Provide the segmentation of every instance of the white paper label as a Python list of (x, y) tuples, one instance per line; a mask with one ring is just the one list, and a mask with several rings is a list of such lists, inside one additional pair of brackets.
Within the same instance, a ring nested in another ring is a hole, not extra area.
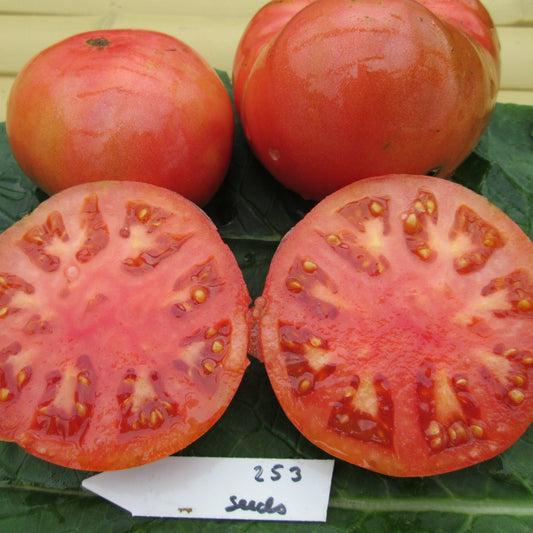
[(271, 459), (172, 457), (131, 469), (100, 473), (82, 482), (83, 487), (127, 510), (134, 516), (181, 518), (227, 519), (326, 522), (334, 460)]

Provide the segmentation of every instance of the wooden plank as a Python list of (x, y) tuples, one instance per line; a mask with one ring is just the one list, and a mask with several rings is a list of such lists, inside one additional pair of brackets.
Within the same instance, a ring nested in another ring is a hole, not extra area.
[(240, 38), (247, 24), (247, 19), (243, 17), (217, 17), (195, 16), (165, 16), (153, 14), (122, 13), (116, 16), (111, 23), (111, 27), (118, 28), (141, 28), (164, 32), (179, 39), (193, 48), (205, 58), (213, 67), (230, 73), (232, 69), (234, 54)]
[(489, 12), (496, 25), (522, 25), (533, 24), (533, 0), (482, 0), (483, 4)]
[(498, 102), (505, 103), (511, 103), (515, 104), (533, 106), (533, 90), (516, 91), (510, 90), (501, 90), (498, 95)]
[(43, 49), (73, 34), (100, 28), (103, 23), (103, 16), (57, 16), (17, 15), (0, 15), (0, 65), (0, 75), (13, 74), (19, 71), (28, 60)]
[(224, 16), (239, 16), (250, 17), (269, 0), (138, 0), (122, 0), (118, 3), (111, 0), (92, 0), (84, 2), (77, 0), (16, 0), (0, 0), (0, 13), (11, 13), (22, 14), (26, 13), (37, 14), (84, 15), (98, 15), (123, 12), (147, 14), (164, 14)]
[(498, 33), (501, 44), (501, 60), (502, 64), (501, 81), (501, 87), (504, 89), (519, 90), (533, 90), (533, 27), (504, 27), (498, 27)]

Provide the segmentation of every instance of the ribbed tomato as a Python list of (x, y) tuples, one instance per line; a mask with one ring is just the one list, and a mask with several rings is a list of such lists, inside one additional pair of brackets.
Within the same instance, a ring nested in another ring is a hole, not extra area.
[[(391, 173), (429, 174), (448, 178), (473, 149), (489, 122), (495, 105), (499, 85), (500, 63), (498, 38), (490, 16), (479, 1), (451, 0), (416, 1), (412, 0), (317, 0), (299, 11), (262, 47), (248, 73), (240, 103), (241, 118), (248, 141), (258, 158), (275, 178), (304, 197), (318, 200), (337, 189), (358, 179)], [(250, 23), (250, 36), (245, 33), (241, 42), (250, 47), (249, 41), (258, 31), (255, 23)], [(271, 11), (281, 5), (272, 1)]]
[(451, 181), (421, 176), (392, 175), (362, 180), (340, 190), (323, 200), (287, 235), (272, 260), (263, 295), (258, 299), (254, 313), (258, 324), (258, 348), (279, 401), (291, 421), (312, 442), (340, 459), (392, 476), (424, 476), (452, 471), (489, 459), (513, 444), (533, 421), (533, 243), (511, 219), (481, 196)]
[(182, 449), (202, 435), (220, 418), (233, 396), (247, 366), (249, 294), (233, 254), (222, 241), (213, 224), (193, 203), (166, 189), (138, 182), (118, 181), (77, 185), (52, 196), (26, 217), (0, 235), (0, 438), (18, 443), (31, 454), (67, 467), (95, 471), (125, 468), (156, 460)]

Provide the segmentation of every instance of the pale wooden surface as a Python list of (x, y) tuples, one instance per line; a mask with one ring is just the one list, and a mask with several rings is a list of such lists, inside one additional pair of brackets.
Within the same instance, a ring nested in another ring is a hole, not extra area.
[[(231, 73), (233, 58), (239, 39), (250, 18), (268, 0), (132, 0), (90, 0), (0, 0), (0, 121), (4, 121), (6, 100), (15, 75), (30, 58), (44, 48), (75, 33), (102, 28), (140, 28), (157, 30), (173, 35), (196, 49), (216, 68)], [(533, 105), (533, 0), (485, 0), (485, 5), (497, 23), (502, 49), (502, 81), (499, 101)]]

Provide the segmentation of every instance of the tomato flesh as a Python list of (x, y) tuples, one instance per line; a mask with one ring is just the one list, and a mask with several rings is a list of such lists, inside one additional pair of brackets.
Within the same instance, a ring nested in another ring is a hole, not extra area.
[(36, 456), (64, 466), (97, 471), (131, 467), (167, 456), (187, 446), (208, 430), (223, 413), (234, 394), (247, 366), (249, 296), (242, 275), (229, 248), (223, 243), (213, 224), (195, 205), (173, 192), (149, 184), (126, 182), (99, 182), (71, 187), (43, 202), (36, 210), (0, 235), (0, 437), (17, 443)]
[(403, 175), (392, 175), (362, 180), (344, 188), (324, 199), (287, 235), (273, 258), (263, 294), (257, 301), (255, 312), (259, 332), (258, 349), (278, 398), (288, 417), (307, 438), (338, 458), (386, 474), (398, 476), (424, 476), (456, 470), (495, 456), (516, 441), (533, 420), (533, 244), (516, 224), (485, 199), (460, 185), (438, 178)]

